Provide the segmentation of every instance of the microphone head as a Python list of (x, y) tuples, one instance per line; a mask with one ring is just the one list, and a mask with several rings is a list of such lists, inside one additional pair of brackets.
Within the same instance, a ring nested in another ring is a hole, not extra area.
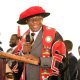
[(36, 33), (31, 33), (31, 36), (34, 36), (35, 34)]
[(26, 42), (30, 42), (30, 35), (26, 35)]

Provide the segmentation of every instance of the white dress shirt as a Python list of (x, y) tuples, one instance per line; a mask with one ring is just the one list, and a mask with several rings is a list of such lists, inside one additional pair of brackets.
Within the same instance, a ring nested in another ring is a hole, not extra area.
[(30, 34), (31, 36), (31, 32), (32, 33), (36, 34), (34, 36), (34, 41), (35, 41), (39, 33), (42, 28), (42, 26), (39, 31), (35, 32), (33, 32), (30, 30)]

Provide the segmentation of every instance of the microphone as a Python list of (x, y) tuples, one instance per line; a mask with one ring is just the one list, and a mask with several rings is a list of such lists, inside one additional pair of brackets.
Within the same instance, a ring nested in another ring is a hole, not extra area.
[(25, 40), (25, 42), (23, 46), (23, 54), (30, 54), (31, 48), (30, 44), (31, 45), (30, 35), (28, 35), (30, 34), (26, 35)]
[(30, 38), (30, 34), (26, 35), (26, 42), (32, 44), (34, 42), (34, 38), (33, 38), (35, 34), (33, 33), (32, 33)]
[(30, 43), (30, 35), (26, 35), (26, 42), (29, 43)]

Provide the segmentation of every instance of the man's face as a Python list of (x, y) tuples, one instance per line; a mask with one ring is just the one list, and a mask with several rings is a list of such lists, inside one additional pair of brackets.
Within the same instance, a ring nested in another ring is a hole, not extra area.
[(15, 36), (11, 36), (10, 42), (9, 46), (11, 47), (15, 47), (17, 44), (17, 37)]
[(42, 23), (43, 17), (39, 16), (35, 16), (33, 17), (28, 19), (27, 22), (29, 26), (29, 27), (33, 32), (37, 32), (42, 26)]

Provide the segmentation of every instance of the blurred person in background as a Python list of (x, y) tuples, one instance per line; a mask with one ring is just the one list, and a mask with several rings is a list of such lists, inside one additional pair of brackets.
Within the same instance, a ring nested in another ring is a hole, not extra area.
[(78, 48), (79, 57), (77, 66), (78, 70), (77, 76), (77, 80), (80, 80), (80, 45)]
[(71, 40), (64, 40), (64, 41), (66, 48), (66, 61), (63, 63), (66, 63), (67, 66), (65, 71), (64, 73), (65, 77), (66, 75), (65, 80), (76, 80), (77, 70), (77, 59), (73, 54), (72, 52), (73, 44)]
[[(0, 80), (15, 80), (13, 78), (13, 74), (9, 66), (8, 65), (7, 63), (6, 65), (6, 59), (4, 58), (0, 58)], [(3, 51), (3, 49), (0, 45), (0, 51)], [(1, 42), (0, 42), (1, 45), (3, 43)]]
[[(20, 80), (21, 75), (23, 70), (23, 64), (24, 63), (13, 60), (7, 59), (7, 62), (13, 73), (14, 79), (15, 80)], [(11, 47), (7, 50), (7, 53), (11, 54), (20, 55), (21, 55), (19, 51), (17, 50), (17, 46), (19, 41), (21, 37), (20, 36), (19, 38), (17, 34), (12, 34), (10, 40), (9, 44), (10, 42), (9, 46)]]

